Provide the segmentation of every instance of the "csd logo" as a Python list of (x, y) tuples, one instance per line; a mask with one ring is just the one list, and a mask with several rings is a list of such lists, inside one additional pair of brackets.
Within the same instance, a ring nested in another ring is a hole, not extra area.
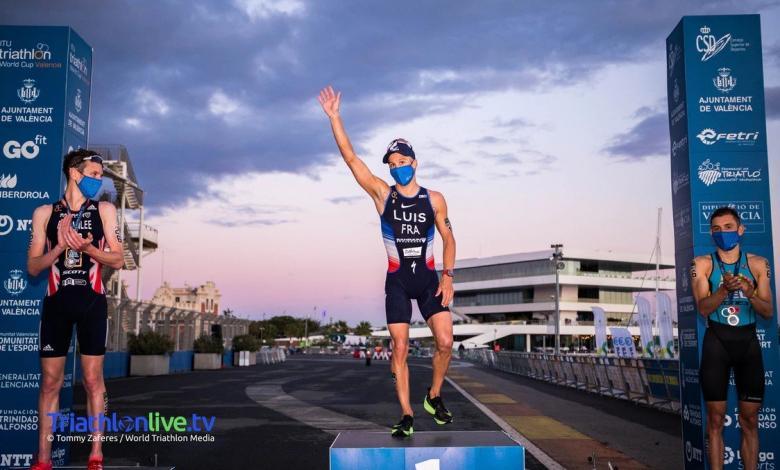
[(40, 151), (40, 145), (47, 145), (47, 137), (39, 134), (32, 140), (26, 141), (22, 143), (18, 141), (12, 140), (7, 141), (3, 146), (3, 154), (10, 159), (19, 159), (23, 157), (26, 159), (33, 159), (37, 157)]

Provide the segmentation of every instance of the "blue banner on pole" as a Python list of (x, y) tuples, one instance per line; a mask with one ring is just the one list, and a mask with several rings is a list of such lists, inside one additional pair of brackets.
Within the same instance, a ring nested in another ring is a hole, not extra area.
[[(667, 89), (671, 146), (671, 169), (677, 276), (680, 355), (680, 395), (682, 405), (684, 462), (686, 469), (708, 467), (705, 447), (706, 411), (699, 382), (699, 367), (702, 341), (707, 321), (699, 314), (692, 292), (688, 269), (694, 257), (716, 251), (710, 232), (710, 216), (718, 207), (729, 206), (738, 211), (746, 230), (741, 245), (743, 251), (764, 257), (773, 263), (773, 257), (760, 24), (759, 15), (684, 17), (667, 39)], [(763, 405), (759, 413), (759, 468), (774, 468), (780, 453), (780, 437), (777, 432), (776, 410), (780, 404), (780, 397), (774, 385), (774, 372), (779, 370), (776, 309), (773, 319), (757, 319), (757, 335), (762, 349), (766, 388)], [(729, 389), (724, 436), (725, 447), (724, 468), (743, 468), (735, 389), (732, 381)]]
[[(0, 159), (0, 307), (0, 441), (0, 468), (30, 466), (38, 446), (38, 396), (40, 381), (40, 361), (38, 355), (38, 331), (42, 299), (45, 293), (48, 271), (34, 278), (27, 274), (27, 250), (30, 236), (32, 213), (37, 206), (53, 202), (62, 195), (62, 158), (69, 147), (87, 146), (92, 58), (92, 48), (68, 27), (0, 26), (0, 144), (2, 148)], [(74, 355), (72, 343), (66, 362), (65, 378), (60, 397), (60, 413), (71, 413)], [(52, 460), (55, 465), (67, 465), (69, 458), (69, 448), (63, 441), (54, 440), (52, 447)]]

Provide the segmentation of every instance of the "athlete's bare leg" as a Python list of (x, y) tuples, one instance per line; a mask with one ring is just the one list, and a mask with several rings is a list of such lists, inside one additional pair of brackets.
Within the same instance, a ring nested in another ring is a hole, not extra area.
[(708, 456), (711, 469), (722, 469), (724, 460), (723, 428), (726, 409), (726, 401), (710, 401), (706, 402), (707, 416), (708, 452)]
[(445, 310), (437, 313), (428, 318), (427, 322), (433, 333), (435, 344), (435, 350), (433, 358), (433, 375), (431, 387), (429, 395), (432, 398), (438, 397), (452, 357), (453, 331), (451, 313)]
[(396, 388), (398, 399), (402, 409), (402, 414), (413, 416), (413, 412), (411, 407), (409, 393), (409, 374), (407, 360), (409, 345), (409, 323), (393, 323), (387, 325), (393, 342), (393, 350), (391, 362), (391, 369), (396, 378)]
[(758, 433), (758, 413), (762, 403), (739, 401), (739, 422), (741, 430), (741, 456), (744, 470), (755, 470), (757, 467), (759, 444)]
[[(86, 355), (82, 354), (81, 359), (83, 375), (83, 382), (87, 397), (87, 414), (91, 417), (100, 417), (107, 411), (107, 400), (103, 372), (104, 355)], [(102, 444), (100, 436), (104, 433), (98, 430), (92, 433), (93, 439), (91, 447), (90, 458), (96, 457), (102, 459)], [(96, 427), (101, 422), (96, 422)]]
[(66, 359), (65, 355), (64, 357), (41, 358), (41, 368), (42, 376), (40, 388), (38, 408), (39, 418), (39, 433), (38, 462), (49, 462), (51, 458), (51, 453), (52, 441), (49, 440), (52, 435), (52, 418), (49, 413), (59, 413), (59, 394), (64, 381), (64, 370)]

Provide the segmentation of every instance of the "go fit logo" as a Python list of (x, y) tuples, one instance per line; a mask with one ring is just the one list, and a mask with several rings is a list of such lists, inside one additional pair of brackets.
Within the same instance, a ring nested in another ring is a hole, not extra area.
[(190, 418), (183, 416), (161, 416), (159, 412), (150, 412), (145, 416), (120, 416), (115, 412), (108, 415), (104, 414), (93, 416), (78, 416), (73, 413), (64, 414), (58, 413), (47, 413), (52, 421), (52, 432), (121, 432), (127, 433), (134, 432), (170, 432), (185, 433), (205, 431), (209, 432), (214, 428), (215, 416), (203, 416), (193, 413)]
[(23, 157), (28, 160), (36, 158), (39, 154), (41, 145), (47, 145), (47, 137), (39, 134), (31, 140), (21, 142), (14, 140), (10, 140), (5, 143), (2, 148), (3, 154), (10, 159), (19, 159)]

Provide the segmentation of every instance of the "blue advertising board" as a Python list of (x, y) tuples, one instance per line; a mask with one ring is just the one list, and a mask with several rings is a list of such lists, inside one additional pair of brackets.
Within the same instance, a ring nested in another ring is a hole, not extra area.
[[(767, 258), (773, 264), (773, 255), (760, 22), (759, 15), (685, 16), (667, 39), (667, 90), (671, 147), (671, 170), (677, 277), (680, 354), (680, 387), (685, 469), (708, 467), (706, 452), (706, 412), (699, 382), (699, 365), (706, 320), (698, 312), (692, 293), (688, 269), (694, 257), (716, 251), (710, 232), (710, 215), (719, 207), (728, 206), (738, 210), (746, 229), (741, 245), (741, 250)], [(774, 382), (778, 369), (777, 320), (775, 308), (773, 319), (757, 319), (757, 335), (761, 345), (765, 370), (765, 396), (759, 415), (759, 468), (776, 468), (776, 458), (780, 458), (780, 436), (777, 432), (776, 411), (780, 403), (780, 396)], [(736, 394), (732, 378), (729, 390), (724, 436), (725, 441), (724, 466), (731, 469), (742, 468)]]
[[(45, 293), (48, 271), (34, 278), (27, 274), (27, 251), (30, 235), (32, 213), (37, 206), (52, 202), (63, 193), (62, 158), (69, 148), (87, 147), (92, 59), (92, 48), (71, 29), (66, 27), (0, 26), (0, 143), (2, 150), (0, 157), (0, 311), (0, 468), (30, 466), (38, 445), (38, 424), (37, 407), (40, 378), (40, 364), (38, 354), (38, 331), (42, 299)], [(74, 368), (73, 344), (71, 344), (59, 405), (61, 413), (71, 413)], [(52, 450), (52, 460), (55, 465), (67, 465), (69, 446), (55, 439)]]

